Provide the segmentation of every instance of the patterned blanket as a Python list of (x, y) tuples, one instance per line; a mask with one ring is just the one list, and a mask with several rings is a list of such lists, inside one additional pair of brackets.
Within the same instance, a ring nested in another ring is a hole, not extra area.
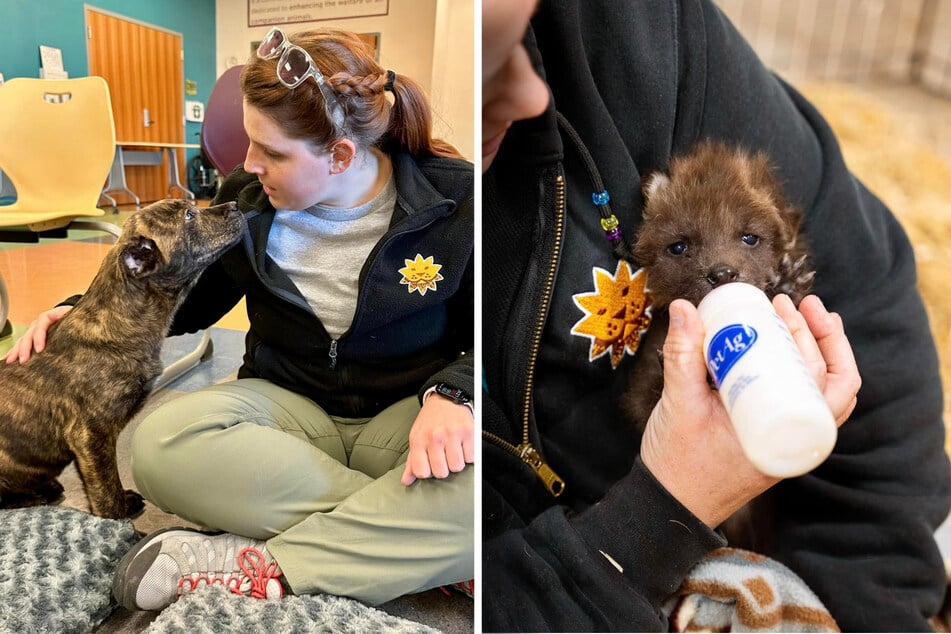
[(709, 631), (718, 632), (840, 632), (836, 622), (817, 597), (796, 574), (778, 562), (757, 554), (733, 548), (721, 548), (713, 552), (693, 569), (681, 587), (667, 602), (664, 609), (669, 618), (672, 631), (681, 632)]

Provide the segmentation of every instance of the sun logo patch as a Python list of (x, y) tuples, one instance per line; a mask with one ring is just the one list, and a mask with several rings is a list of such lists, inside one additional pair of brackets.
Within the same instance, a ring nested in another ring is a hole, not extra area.
[(646, 286), (646, 272), (640, 268), (632, 275), (629, 264), (625, 261), (619, 261), (614, 274), (598, 267), (593, 267), (594, 292), (579, 293), (572, 296), (574, 302), (585, 314), (571, 329), (571, 334), (590, 338), (589, 363), (606, 354), (610, 354), (612, 368), (616, 368), (625, 353), (634, 355), (638, 348), (641, 336), (648, 328), (651, 318), (651, 298)]
[(399, 284), (408, 285), (408, 293), (418, 292), (423, 297), (428, 290), (437, 291), (437, 282), (445, 278), (438, 272), (443, 266), (434, 262), (434, 256), (423, 258), (422, 254), (417, 253), (414, 260), (404, 259), (405, 267), (399, 269), (399, 273), (403, 276)]

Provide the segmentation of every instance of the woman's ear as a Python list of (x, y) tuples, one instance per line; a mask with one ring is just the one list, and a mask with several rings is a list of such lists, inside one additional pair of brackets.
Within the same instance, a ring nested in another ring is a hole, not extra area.
[(350, 139), (341, 139), (334, 144), (331, 148), (331, 174), (336, 174), (343, 173), (352, 164), (356, 151), (355, 145)]

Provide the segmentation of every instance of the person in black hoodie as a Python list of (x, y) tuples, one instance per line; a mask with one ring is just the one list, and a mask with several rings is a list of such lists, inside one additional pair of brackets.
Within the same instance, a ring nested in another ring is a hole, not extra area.
[[(484, 631), (664, 631), (669, 627), (660, 606), (707, 553), (725, 542), (714, 529), (734, 510), (771, 486), (773, 544), (762, 553), (787, 565), (813, 589), (844, 631), (926, 631), (944, 596), (947, 580), (933, 533), (951, 509), (951, 472), (944, 448), (941, 388), (935, 348), (916, 283), (912, 248), (892, 214), (846, 168), (832, 132), (815, 109), (790, 86), (765, 69), (725, 16), (708, 0), (542, 0), (525, 31), (533, 3), (486, 0), (483, 6), (483, 471), (482, 622)], [(706, 383), (700, 348), (702, 330), (693, 306), (675, 300), (665, 350), (665, 389), (642, 438), (633, 437), (620, 411), (616, 377), (632, 360), (623, 341), (596, 337), (579, 326), (586, 314), (574, 296), (595, 291), (594, 272), (618, 284), (621, 267), (610, 240), (619, 228), (630, 240), (641, 221), (640, 179), (707, 137), (767, 152), (791, 200), (805, 209), (804, 227), (817, 271), (813, 297), (785, 315), (805, 356), (819, 362), (816, 377), (841, 427), (834, 453), (810, 474), (776, 483), (757, 474), (741, 454), (724, 413)], [(616, 223), (598, 213), (608, 191)]]
[[(243, 71), (244, 122), (250, 141), (247, 158), (225, 181), (215, 202), (236, 201), (248, 224), (242, 240), (206, 270), (174, 316), (172, 335), (211, 327), (244, 296), (250, 324), (239, 379), (189, 393), (156, 409), (139, 424), (132, 439), (132, 474), (138, 490), (157, 507), (220, 533), (212, 535), (192, 530), (162, 530), (144, 538), (120, 561), (112, 588), (117, 600), (128, 609), (160, 610), (194, 587), (215, 583), (256, 598), (329, 592), (376, 604), (433, 587), (461, 583), (465, 592), (474, 569), (474, 422), (472, 409), (474, 320), (473, 213), (474, 169), (450, 145), (431, 136), (431, 112), (424, 92), (410, 77), (383, 69), (356, 34), (330, 28), (288, 35), (272, 28)], [(42, 316), (7, 359), (28, 357), (47, 324), (68, 309), (64, 306)]]

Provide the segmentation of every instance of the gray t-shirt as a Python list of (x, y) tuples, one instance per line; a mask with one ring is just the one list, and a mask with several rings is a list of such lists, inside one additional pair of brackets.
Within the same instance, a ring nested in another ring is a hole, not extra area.
[(292, 280), (331, 336), (336, 339), (346, 332), (352, 322), (357, 302), (359, 273), (370, 252), (385, 233), (389, 225), (397, 198), (395, 180), (392, 175), (383, 190), (368, 203), (353, 209), (330, 208), (316, 205), (302, 211), (277, 210), (267, 241), (267, 254)]

